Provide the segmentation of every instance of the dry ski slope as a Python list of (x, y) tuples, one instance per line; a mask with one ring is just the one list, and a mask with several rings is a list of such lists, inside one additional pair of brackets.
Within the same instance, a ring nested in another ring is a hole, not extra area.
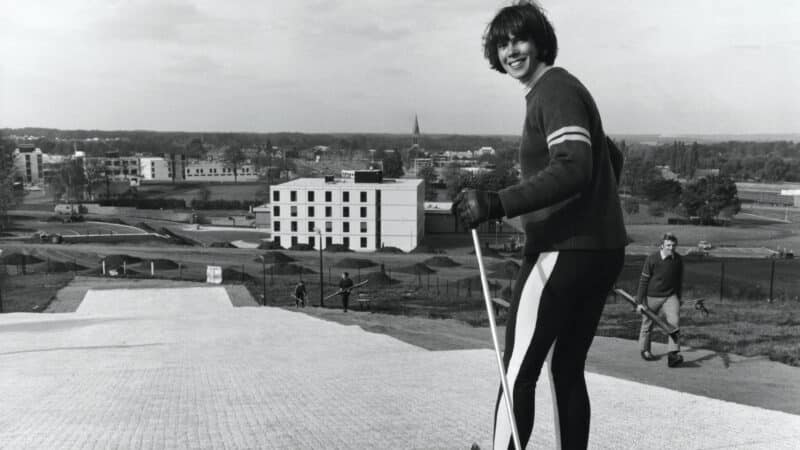
[[(12, 449), (134, 448), (397, 449), (467, 449), (474, 441), (489, 449), (497, 370), (491, 350), (467, 350), (430, 352), (386, 336), (276, 308), (233, 308), (224, 289), (217, 287), (90, 290), (75, 314), (0, 314), (0, 447)], [(595, 374), (587, 374), (594, 405), (590, 448), (761, 448), (766, 449), (795, 448), (800, 439), (800, 416), (721, 401)], [(537, 419), (530, 447), (554, 448), (553, 414), (547, 376), (541, 377), (536, 400)]]

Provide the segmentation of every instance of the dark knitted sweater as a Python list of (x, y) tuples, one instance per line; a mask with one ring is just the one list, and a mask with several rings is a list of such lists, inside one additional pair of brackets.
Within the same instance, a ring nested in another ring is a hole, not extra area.
[(680, 299), (682, 295), (683, 264), (682, 258), (678, 253), (674, 252), (671, 257), (662, 259), (660, 250), (649, 255), (646, 259), (641, 273), (639, 286), (637, 292), (637, 301), (643, 304), (645, 296), (656, 297), (666, 297), (674, 294)]
[(609, 153), (617, 150), (608, 143), (595, 102), (586, 88), (573, 76), (562, 68), (553, 68), (543, 74), (526, 96), (527, 110), (519, 153), (521, 172), (520, 183), (500, 191), (499, 196), (507, 217), (520, 216), (526, 235), (525, 253), (529, 255), (543, 251), (562, 250), (586, 250), (617, 249), (626, 246), (626, 236), (617, 189), (617, 178), (612, 162), (620, 163), (621, 157)]

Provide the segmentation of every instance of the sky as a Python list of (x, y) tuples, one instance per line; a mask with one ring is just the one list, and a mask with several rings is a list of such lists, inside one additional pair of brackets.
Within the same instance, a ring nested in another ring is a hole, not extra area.
[[(490, 70), (482, 52), (482, 33), (497, 10), (510, 2), (493, 0), (69, 0), (0, 0), (3, 17), (0, 33), (0, 127), (39, 127), (73, 129), (189, 131), (410, 133), (416, 113), (422, 133), (485, 134), (520, 134), (524, 118), (524, 102), (521, 84), (509, 77)], [(557, 63), (578, 77), (594, 95), (608, 134), (731, 134), (800, 132), (800, 2), (793, 0), (681, 0), (659, 1), (623, 0), (541, 0), (560, 39)]]

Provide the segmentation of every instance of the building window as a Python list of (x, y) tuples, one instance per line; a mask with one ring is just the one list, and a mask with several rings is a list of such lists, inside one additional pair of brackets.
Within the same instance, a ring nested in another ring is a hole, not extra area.
[(298, 242), (298, 240), (296, 236), (292, 236), (291, 239), (291, 244), (292, 246), (296, 246)]
[(280, 232), (280, 221), (274, 221), (273, 226), (273, 231), (276, 232)]
[(350, 223), (348, 222), (343, 222), (342, 227), (343, 225), (343, 232), (345, 232), (346, 233), (350, 231)]
[(325, 201), (327, 202), (331, 202), (332, 200), (332, 192), (330, 191), (325, 191)]
[(276, 245), (280, 246), (280, 236), (275, 236), (273, 239), (273, 241)]
[(367, 192), (365, 191), (361, 191), (360, 194), (360, 201), (363, 202), (367, 202)]
[(367, 239), (366, 237), (362, 237), (361, 239), (360, 237), (360, 247), (363, 248), (367, 248)]
[(342, 201), (345, 202), (349, 202), (349, 192), (346, 191), (342, 193)]
[(293, 202), (297, 201), (297, 191), (290, 191), (290, 201)]
[(308, 239), (308, 244), (312, 247), (316, 246), (315, 245), (315, 237), (313, 236), (309, 236)]
[[(273, 192), (273, 201), (277, 202), (278, 201), (280, 200), (280, 191), (276, 191), (278, 190), (274, 191)], [(188, 174), (188, 170), (187, 168), (187, 172)]]
[(360, 232), (365, 233), (367, 232), (367, 222), (360, 222)]
[(314, 200), (314, 191), (308, 191), (307, 194), (307, 199), (309, 202), (313, 202)]
[(325, 231), (328, 232), (332, 232), (332, 222), (330, 221), (326, 221), (325, 224)]
[(313, 206), (309, 206), (308, 209), (308, 216), (310, 217), (314, 217), (315, 213), (315, 208)]
[(278, 206), (274, 206), (273, 209), (273, 217), (279, 217), (280, 215), (280, 207)]
[(360, 207), (360, 217), (364, 218), (367, 217), (367, 208), (365, 207)]
[(350, 244), (350, 238), (348, 237), (344, 237), (343, 240), (343, 245), (345, 248), (349, 248)]
[(297, 211), (297, 206), (291, 206), (290, 209), (290, 216), (293, 217), (297, 217), (298, 212)]
[(315, 223), (314, 221), (310, 221), (309, 223), (308, 221), (308, 231), (310, 232), (314, 232), (315, 230)]
[(349, 207), (343, 207), (342, 212), (343, 217), (349, 217)]
[(290, 224), (290, 228), (292, 232), (296, 232), (297, 230), (297, 223), (296, 221), (292, 221)]
[(332, 244), (332, 237), (326, 237), (326, 248), (331, 246)]
[(332, 215), (332, 207), (328, 206), (326, 206), (325, 209), (325, 217), (331, 217)]

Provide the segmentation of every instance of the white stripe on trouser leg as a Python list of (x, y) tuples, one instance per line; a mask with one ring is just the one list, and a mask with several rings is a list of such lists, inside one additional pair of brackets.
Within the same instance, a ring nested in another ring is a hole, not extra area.
[[(515, 383), (525, 356), (531, 343), (537, 322), (539, 305), (544, 288), (555, 266), (559, 252), (546, 252), (541, 253), (526, 279), (520, 296), (515, 325), (514, 343), (506, 374), (509, 390), (508, 394), (513, 396)], [(512, 437), (507, 409), (501, 404), (497, 410), (495, 424), (494, 449), (506, 449)], [(529, 401), (535, 401), (532, 397)]]
[(557, 340), (556, 338), (551, 346), (546, 359), (547, 371), (548, 373), (551, 391), (551, 399), (553, 408), (553, 412), (555, 429), (555, 448), (560, 449), (562, 448), (562, 443), (560, 425), (560, 418), (557, 399), (557, 393), (555, 385), (555, 377), (552, 368), (552, 362), (554, 350)]

